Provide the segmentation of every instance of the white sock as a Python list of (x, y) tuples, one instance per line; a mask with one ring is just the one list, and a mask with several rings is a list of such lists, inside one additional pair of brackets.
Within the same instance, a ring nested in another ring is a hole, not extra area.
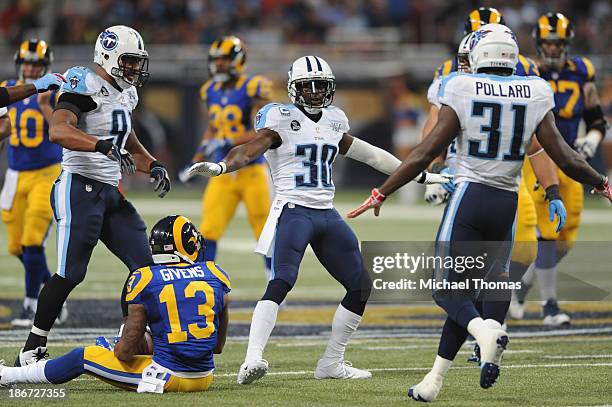
[(555, 266), (551, 268), (538, 268), (535, 270), (538, 280), (540, 295), (541, 300), (545, 302), (550, 299), (556, 299), (557, 295), (557, 270)]
[(264, 348), (275, 325), (279, 306), (275, 302), (268, 300), (262, 300), (257, 303), (253, 313), (249, 336), (249, 341), (245, 361), (257, 361), (262, 359)]
[(324, 354), (322, 358), (331, 363), (343, 361), (346, 347), (349, 339), (359, 326), (362, 316), (356, 314), (346, 309), (340, 304), (336, 311), (332, 321), (332, 329), (331, 336), (329, 340)]
[(45, 376), (44, 371), (47, 360), (45, 360), (21, 367), (10, 367), (2, 366), (1, 372), (0, 383), (5, 384), (34, 383), (50, 383)]
[(25, 309), (29, 309), (33, 311), (36, 311), (38, 299), (36, 298), (25, 297), (24, 299), (23, 306)]
[(432, 368), (431, 373), (445, 377), (448, 371), (452, 364), (452, 360), (448, 360), (437, 355)]
[(476, 340), (479, 344), (481, 341), (482, 333), (490, 329), (489, 327), (481, 317), (478, 317), (473, 319), (468, 323), (467, 330)]

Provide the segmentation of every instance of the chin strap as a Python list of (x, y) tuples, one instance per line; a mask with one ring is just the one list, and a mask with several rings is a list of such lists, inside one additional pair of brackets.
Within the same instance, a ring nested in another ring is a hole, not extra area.
[(312, 114), (317, 114), (321, 112), (322, 108), (314, 108), (303, 106), (304, 109), (307, 113)]

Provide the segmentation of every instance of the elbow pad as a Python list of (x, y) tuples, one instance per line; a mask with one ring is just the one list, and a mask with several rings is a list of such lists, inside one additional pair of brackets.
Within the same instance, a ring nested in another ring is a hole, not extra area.
[(602, 109), (600, 105), (591, 108), (584, 111), (583, 117), (585, 121), (587, 128), (587, 132), (594, 129), (598, 130), (605, 136), (606, 131), (608, 124), (606, 120)]

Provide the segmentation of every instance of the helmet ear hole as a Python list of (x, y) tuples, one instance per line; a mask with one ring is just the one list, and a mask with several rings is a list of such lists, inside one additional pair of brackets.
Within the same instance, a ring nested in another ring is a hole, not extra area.
[(105, 60), (107, 60), (111, 57), (107, 54), (103, 54), (105, 55), (103, 56)]

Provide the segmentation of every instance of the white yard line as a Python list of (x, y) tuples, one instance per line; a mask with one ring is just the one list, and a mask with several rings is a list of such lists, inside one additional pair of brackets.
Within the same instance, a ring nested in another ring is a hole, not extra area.
[(557, 359), (561, 360), (570, 359), (612, 359), (612, 354), (597, 354), (593, 355), (547, 355), (543, 356), (543, 358), (548, 359)]

